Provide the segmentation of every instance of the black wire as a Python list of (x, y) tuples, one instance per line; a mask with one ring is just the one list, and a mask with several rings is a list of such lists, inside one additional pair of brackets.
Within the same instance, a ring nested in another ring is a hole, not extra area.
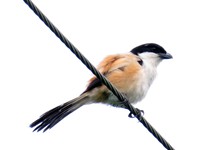
[(147, 121), (141, 114), (141, 111), (140, 111), (136, 108), (133, 107), (126, 98), (126, 97), (119, 92), (103, 75), (88, 61), (70, 41), (53, 25), (50, 21), (35, 5), (31, 0), (24, 0), (24, 1), (34, 12), (50, 29), (69, 49), (73, 52), (92, 73), (105, 85), (106, 85), (108, 89), (110, 89), (117, 98), (122, 102), (123, 102), (127, 109), (131, 111), (130, 112), (129, 117), (132, 114), (146, 127), (149, 132), (153, 134), (153, 135), (166, 149), (170, 150), (174, 150), (174, 148), (157, 132)]

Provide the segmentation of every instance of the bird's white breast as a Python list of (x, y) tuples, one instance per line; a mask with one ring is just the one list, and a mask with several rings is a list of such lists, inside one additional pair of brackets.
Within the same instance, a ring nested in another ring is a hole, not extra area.
[(134, 104), (141, 100), (145, 97), (148, 90), (156, 76), (157, 73), (156, 68), (156, 67), (151, 65), (151, 64), (144, 62), (141, 70), (138, 75), (137, 81), (135, 85), (132, 85), (132, 86), (127, 94), (127, 96), (130, 102)]

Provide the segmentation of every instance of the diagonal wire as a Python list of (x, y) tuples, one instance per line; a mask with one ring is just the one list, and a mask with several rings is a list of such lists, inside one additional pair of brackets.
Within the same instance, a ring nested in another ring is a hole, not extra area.
[(157, 132), (150, 123), (148, 123), (146, 119), (142, 116), (140, 114), (138, 109), (133, 107), (126, 98), (126, 97), (119, 92), (103, 75), (97, 70), (96, 69), (79, 51), (61, 32), (53, 25), (50, 21), (35, 5), (31, 0), (24, 0), (24, 1), (45, 24), (69, 49), (75, 54), (77, 58), (79, 58), (86, 67), (105, 85), (106, 85), (108, 89), (112, 91), (115, 96), (122, 102), (123, 102), (126, 107), (130, 112), (130, 117), (132, 113), (147, 129), (150, 133), (152, 133), (155, 138), (167, 149), (170, 150), (174, 150), (174, 148)]

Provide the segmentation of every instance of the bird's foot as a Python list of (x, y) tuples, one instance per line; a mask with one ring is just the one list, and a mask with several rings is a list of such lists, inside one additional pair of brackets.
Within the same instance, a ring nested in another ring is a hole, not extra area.
[(144, 114), (144, 111), (137, 108), (135, 108), (136, 110), (136, 115), (134, 115), (131, 111), (128, 116), (128, 117), (133, 118), (139, 118), (137, 119), (141, 120), (141, 118)]

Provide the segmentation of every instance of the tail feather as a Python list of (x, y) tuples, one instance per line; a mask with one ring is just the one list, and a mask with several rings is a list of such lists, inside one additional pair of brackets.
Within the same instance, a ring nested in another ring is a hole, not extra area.
[(54, 126), (64, 118), (74, 111), (82, 106), (87, 103), (89, 99), (86, 93), (74, 99), (56, 107), (50, 110), (45, 113), (38, 119), (32, 123), (30, 125), (31, 128), (35, 127), (36, 128), (32, 131), (38, 131), (38, 132), (42, 130), (44, 132), (49, 129), (50, 129)]

